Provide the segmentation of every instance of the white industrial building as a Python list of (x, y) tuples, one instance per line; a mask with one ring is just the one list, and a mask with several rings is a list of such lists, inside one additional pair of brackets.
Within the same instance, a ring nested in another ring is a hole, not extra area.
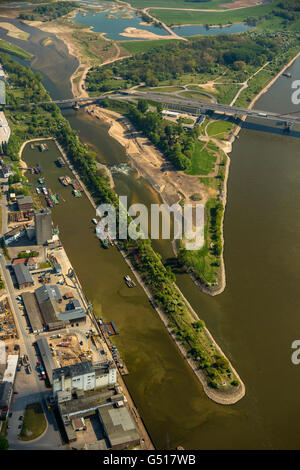
[(10, 137), (10, 128), (6, 118), (4, 112), (0, 111), (0, 144), (8, 142)]
[(58, 398), (58, 402), (72, 399), (72, 393), (78, 390), (85, 391), (93, 390), (117, 384), (117, 371), (115, 365), (110, 361), (106, 361), (96, 364), (92, 364), (91, 361), (83, 362), (53, 370), (53, 392)]
[(6, 369), (3, 376), (3, 382), (9, 382), (12, 384), (14, 383), (16, 372), (17, 369), (19, 356), (17, 355), (8, 355), (7, 358), (7, 362)]

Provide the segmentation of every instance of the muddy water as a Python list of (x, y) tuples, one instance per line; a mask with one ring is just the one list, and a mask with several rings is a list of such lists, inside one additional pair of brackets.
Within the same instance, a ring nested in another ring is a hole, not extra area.
[[(59, 225), (62, 239), (87, 294), (97, 311), (102, 311), (105, 318), (114, 320), (121, 331), (117, 341), (130, 371), (126, 381), (157, 448), (173, 448), (179, 444), (186, 448), (299, 448), (298, 430), (300, 377), (299, 369), (290, 362), (291, 344), (300, 330), (297, 288), (299, 284), (299, 240), (300, 166), (298, 133), (285, 137), (278, 128), (258, 128), (254, 122), (250, 129), (243, 129), (232, 151), (225, 225), (225, 260), (227, 276), (227, 288), (222, 295), (212, 298), (201, 294), (186, 275), (178, 275), (178, 284), (206, 323), (216, 339), (237, 368), (247, 387), (247, 396), (235, 406), (223, 407), (210, 401), (177, 351), (139, 287), (131, 290), (125, 288), (121, 277), (128, 271), (121, 257), (114, 249), (102, 250), (94, 235), (91, 221), (93, 210), (85, 198), (78, 200), (69, 195), (53, 212), (55, 222)], [(125, 170), (126, 158), (120, 146), (108, 136), (106, 127), (88, 117), (68, 111), (66, 115), (74, 128), (78, 129), (83, 140), (91, 144), (98, 154), (100, 160), (122, 169), (115, 174), (116, 190), (134, 200), (152, 202), (158, 198), (145, 181), (137, 179), (136, 173)], [(63, 81), (58, 81), (53, 73), (57, 51), (53, 46), (46, 60), (35, 45), (38, 56), (32, 66), (44, 74), (46, 84), (53, 97), (71, 94), (65, 73)], [(295, 111), (290, 102), (290, 81), (281, 78), (257, 104), (257, 109)], [(58, 170), (53, 163), (56, 153), (53, 149), (40, 155), (49, 187), (58, 192), (64, 191), (56, 179), (62, 170)], [(59, 43), (69, 73), (76, 64), (69, 59), (63, 46)], [(28, 145), (23, 156), (28, 162), (37, 158)], [(290, 70), (295, 78), (300, 77), (300, 60)], [(169, 247), (164, 245), (159, 248), (165, 257), (170, 256)], [(36, 37), (34, 33), (29, 43), (35, 44)]]

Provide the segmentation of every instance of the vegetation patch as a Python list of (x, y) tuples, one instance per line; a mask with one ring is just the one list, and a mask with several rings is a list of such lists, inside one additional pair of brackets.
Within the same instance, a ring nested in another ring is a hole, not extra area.
[(187, 250), (183, 247), (180, 247), (178, 259), (183, 264), (203, 283), (208, 286), (213, 286), (217, 285), (218, 281), (219, 266), (220, 266), (222, 250), (221, 229), (222, 218), (224, 209), (222, 204), (215, 199), (213, 197), (207, 201), (205, 209), (205, 244), (201, 250)]
[(20, 47), (12, 44), (3, 39), (0, 39), (0, 51), (9, 53), (10, 54), (17, 56), (25, 60), (30, 60), (32, 56), (33, 55), (29, 53)]
[(191, 166), (186, 172), (187, 174), (198, 175), (206, 175), (214, 171), (216, 159), (216, 154), (210, 150), (209, 144), (198, 141), (196, 141), (192, 155), (191, 160)]
[(42, 20), (43, 21), (50, 21), (65, 15), (72, 11), (76, 8), (78, 8), (78, 4), (74, 2), (62, 1), (50, 3), (44, 5), (40, 5), (33, 9), (31, 13), (22, 12), (19, 16), (20, 19), (32, 21)]
[(40, 403), (34, 403), (26, 406), (23, 421), (23, 425), (20, 434), (20, 439), (24, 441), (29, 441), (38, 438), (46, 429), (47, 423), (42, 407)]
[(167, 40), (148, 40), (142, 41), (144, 40), (134, 41), (135, 40), (129, 41), (125, 41), (119, 42), (119, 44), (132, 54), (135, 54), (148, 51), (156, 48), (167, 43), (175, 42), (179, 42), (179, 40), (169, 40), (165, 39)]
[(227, 121), (219, 120), (217, 121), (213, 121), (208, 124), (206, 128), (207, 135), (211, 137), (216, 137), (214, 138), (226, 140), (229, 136), (229, 132), (231, 131), (232, 127), (232, 123)]

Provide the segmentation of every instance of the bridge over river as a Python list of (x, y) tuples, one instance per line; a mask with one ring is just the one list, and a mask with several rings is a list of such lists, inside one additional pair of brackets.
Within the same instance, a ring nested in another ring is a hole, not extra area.
[[(109, 95), (102, 95), (90, 97), (62, 99), (49, 101), (45, 101), (37, 103), (26, 103), (16, 105), (19, 106), (35, 106), (49, 104), (55, 104), (59, 105), (70, 104), (74, 104), (75, 109), (79, 109), (81, 103), (95, 103), (103, 101), (106, 98), (113, 100), (123, 100), (144, 99), (154, 101), (181, 111), (183, 110), (192, 112), (195, 114), (203, 114), (209, 111), (220, 113), (230, 116), (239, 117), (244, 116), (271, 121), (275, 121), (287, 127), (294, 125), (300, 124), (300, 117), (295, 116), (300, 112), (300, 110), (293, 113), (277, 113), (273, 112), (253, 109), (243, 108), (223, 104), (204, 102), (198, 100), (185, 98), (166, 94), (162, 94), (149, 91), (144, 92), (136, 91), (126, 92), (125, 91)], [(6, 105), (5, 108), (14, 108), (15, 106)]]

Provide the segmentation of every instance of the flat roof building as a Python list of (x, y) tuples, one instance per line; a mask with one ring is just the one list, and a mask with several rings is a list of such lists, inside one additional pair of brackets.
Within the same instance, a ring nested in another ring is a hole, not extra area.
[(12, 383), (8, 382), (3, 382), (1, 383), (0, 384), (0, 418), (4, 420), (7, 418), (8, 413), (11, 399), (12, 395), (13, 386)]
[(130, 446), (134, 446), (140, 444), (140, 436), (137, 430), (134, 422), (130, 414), (129, 410), (125, 407), (116, 408), (112, 406), (108, 406), (104, 407), (98, 408), (98, 412), (108, 443), (108, 448), (116, 450), (120, 450)]
[(39, 349), (41, 357), (42, 360), (51, 386), (52, 386), (53, 382), (52, 377), (53, 379), (53, 371), (56, 367), (46, 338), (39, 338), (37, 341), (37, 345)]
[(23, 294), (22, 292), (22, 297), (25, 308), (33, 333), (42, 332), (44, 328), (43, 327), (42, 321), (41, 314), (38, 303), (34, 294), (30, 292), (24, 292)]
[[(10, 137), (11, 130), (4, 113), (1, 110), (0, 113), (0, 144), (8, 142)], [(1, 84), (1, 80), (0, 82)]]
[(8, 355), (7, 358), (7, 362), (6, 369), (3, 376), (3, 382), (9, 382), (12, 384), (14, 383), (16, 372), (19, 356), (17, 355)]
[(32, 277), (28, 268), (22, 263), (18, 264), (13, 265), (13, 269), (15, 274), (18, 285), (20, 289), (34, 285), (34, 281)]

